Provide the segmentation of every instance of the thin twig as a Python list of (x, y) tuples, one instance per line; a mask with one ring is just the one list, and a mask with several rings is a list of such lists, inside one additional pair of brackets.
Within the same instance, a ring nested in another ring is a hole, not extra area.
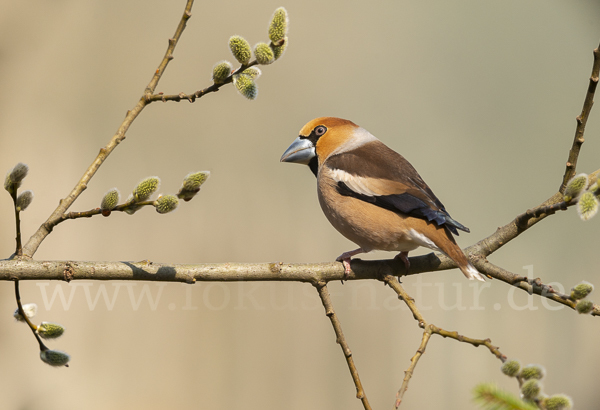
[(222, 87), (233, 82), (233, 76), (247, 69), (248, 68), (258, 64), (256, 60), (253, 61), (245, 65), (243, 65), (236, 70), (221, 83), (215, 83), (210, 86), (191, 94), (181, 93), (173, 95), (165, 95), (162, 93), (147, 95), (145, 100), (149, 103), (160, 101), (165, 102), (172, 101), (179, 102), (182, 100), (186, 100), (192, 103), (203, 96), (210, 93), (218, 91)]
[(19, 281), (17, 279), (15, 282), (15, 296), (18, 308), (19, 313), (24, 320), (27, 324), (38, 342), (41, 351), (49, 350), (42, 341), (37, 332), (37, 326), (33, 324), (25, 313), (22, 306), (20, 295), (19, 285)]
[(353, 380), (357, 391), (356, 397), (361, 400), (362, 403), (365, 410), (370, 410), (371, 408), (361, 383), (358, 372), (354, 363), (350, 349), (343, 334), (340, 321), (335, 313), (325, 281), (312, 283), (317, 289), (326, 313), (330, 320), (334, 329), (336, 336), (336, 341), (341, 347), (345, 357)]
[(159, 66), (145, 90), (144, 94), (140, 99), (133, 109), (127, 112), (127, 115), (115, 134), (104, 148), (102, 148), (95, 159), (69, 194), (65, 198), (60, 201), (58, 206), (49, 217), (38, 229), (25, 245), (23, 249), (23, 255), (30, 258), (34, 255), (41, 243), (48, 235), (57, 223), (61, 221), (62, 216), (85, 189), (86, 189), (89, 182), (106, 159), (124, 138), (126, 133), (133, 122), (145, 107), (147, 105), (146, 96), (154, 93), (157, 85), (169, 62), (173, 57), (173, 52), (191, 15), (191, 10), (194, 0), (188, 0), (182, 17), (179, 23), (173, 38), (169, 39), (169, 44), (166, 52)]
[[(96, 208), (87, 211), (75, 212), (71, 212), (63, 214), (57, 224), (69, 219), (89, 218), (98, 215), (102, 214), (102, 210), (100, 208)], [(155, 201), (151, 200), (146, 201), (126, 203), (118, 205), (109, 212), (125, 212), (133, 207), (138, 208), (145, 206), (149, 206), (154, 205)]]
[(445, 338), (451, 338), (460, 342), (468, 343), (476, 347), (483, 345), (495, 356), (503, 362), (505, 362), (507, 357), (498, 350), (500, 349), (492, 344), (490, 339), (476, 339), (464, 336), (455, 331), (453, 332), (447, 331), (425, 321), (425, 320), (416, 306), (414, 299), (408, 294), (394, 276), (385, 274), (382, 278), (383, 282), (392, 288), (403, 302), (408, 306), (419, 326), (424, 329), (422, 340), (420, 345), (415, 354), (411, 359), (411, 364), (405, 372), (405, 376), (401, 386), (397, 393), (395, 402), (394, 409), (398, 409), (402, 401), (403, 396), (408, 388), (408, 384), (413, 374), (415, 368), (420, 358), (425, 352), (426, 347), (432, 334), (437, 334)]
[(394, 276), (390, 275), (383, 275), (382, 281), (395, 291), (399, 299), (405, 303), (412, 313), (419, 326), (424, 329), (422, 340), (420, 345), (415, 354), (411, 359), (411, 364), (405, 372), (405, 376), (401, 385), (396, 395), (396, 399), (393, 408), (398, 409), (402, 401), (404, 395), (408, 387), (409, 382), (412, 377), (415, 368), (420, 358), (424, 353), (432, 332), (431, 326), (427, 324), (427, 323), (417, 307), (414, 300), (404, 289)]
[(383, 282), (393, 289), (397, 294), (399, 299), (405, 303), (412, 313), (414, 318), (419, 324), (420, 328), (425, 328), (426, 324), (427, 324), (424, 318), (418, 309), (414, 300), (404, 289), (394, 276), (390, 275), (383, 275)]
[(492, 345), (490, 338), (484, 339), (476, 339), (461, 335), (456, 331), (447, 331), (443, 329), (439, 328), (432, 324), (429, 324), (430, 327), (433, 334), (437, 334), (445, 338), (450, 338), (456, 340), (460, 342), (467, 343), (477, 347), (482, 345), (488, 348), (491, 353), (503, 362), (505, 362), (507, 358), (506, 355), (502, 354), (497, 346)]
[[(209, 93), (215, 92), (225, 85), (232, 83), (235, 75), (240, 73), (248, 68), (258, 64), (257, 59), (242, 65), (232, 73), (221, 83), (214, 83), (208, 87), (190, 94), (180, 92), (182, 93), (171, 95), (166, 95), (162, 93), (147, 95), (146, 98), (146, 102), (150, 103), (158, 101), (165, 102), (173, 101), (178, 102), (185, 100), (189, 101), (190, 103), (194, 103), (198, 99)], [(276, 44), (270, 42), (269, 46), (280, 46), (284, 43), (282, 39)]]
[(402, 384), (396, 395), (396, 401), (395, 399), (394, 409), (398, 409), (401, 404), (404, 395), (408, 388), (408, 384), (413, 374), (415, 368), (420, 358), (425, 352), (426, 347), (430, 339), (432, 333), (431, 328), (428, 324), (424, 329), (422, 340), (420, 345), (415, 354), (411, 359), (411, 364), (405, 372), (405, 376), (403, 380)]
[(600, 46), (593, 51), (594, 61), (588, 87), (581, 114), (576, 117), (577, 125), (573, 144), (568, 156), (565, 173), (559, 189), (559, 192), (563, 193), (569, 180), (575, 175), (577, 162), (581, 146), (584, 141), (584, 132), (587, 121), (594, 102), (593, 100), (596, 88), (599, 80), (600, 68)]
[(17, 191), (18, 190), (14, 189), (9, 192), (13, 202), (14, 211), (15, 215), (15, 229), (16, 233), (15, 242), (16, 240), (15, 255), (18, 256), (22, 256), (22, 246), (20, 216), (20, 212), (17, 205)]

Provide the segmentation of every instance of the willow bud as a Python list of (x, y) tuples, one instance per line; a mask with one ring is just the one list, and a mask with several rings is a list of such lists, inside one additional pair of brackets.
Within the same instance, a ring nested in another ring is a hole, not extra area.
[(248, 64), (252, 56), (251, 52), (251, 48), (247, 40), (240, 36), (232, 36), (229, 40), (229, 46), (231, 51), (233, 55), (239, 63), (244, 65)]
[(287, 10), (283, 7), (279, 7), (281, 8), (276, 9), (274, 13), (268, 30), (268, 34), (271, 41), (276, 44), (281, 40), (287, 35), (288, 27), (288, 17)]
[(161, 195), (154, 203), (155, 208), (158, 213), (163, 214), (170, 212), (176, 209), (179, 203), (179, 201), (177, 197), (173, 195)]
[(109, 216), (111, 212), (118, 204), (120, 200), (120, 193), (117, 188), (113, 188), (107, 192), (106, 192), (101, 202), (100, 208), (103, 216)]
[(593, 193), (588, 191), (584, 193), (580, 196), (577, 204), (577, 208), (579, 215), (582, 220), (586, 221), (590, 219), (595, 216), (598, 211), (599, 205), (598, 199), (596, 197)]
[(4, 186), (7, 191), (12, 194), (19, 188), (23, 180), (27, 175), (29, 169), (27, 165), (23, 163), (19, 163), (8, 172), (6, 176)]
[(257, 97), (258, 89), (256, 84), (253, 79), (249, 76), (244, 74), (238, 74), (233, 76), (233, 81), (235, 86), (239, 93), (248, 99), (253, 100)]
[(47, 322), (43, 322), (37, 327), (37, 332), (39, 336), (45, 339), (54, 339), (60, 337), (64, 333), (65, 329), (64, 327), (58, 324), (54, 323)]
[(263, 42), (256, 44), (254, 50), (254, 54), (258, 64), (265, 65), (271, 64), (275, 59), (273, 51), (269, 45)]
[(136, 187), (133, 192), (133, 198), (135, 202), (140, 202), (148, 200), (152, 195), (158, 188), (160, 184), (160, 179), (157, 177), (149, 177), (140, 182)]
[(213, 69), (213, 74), (212, 79), (215, 84), (220, 84), (224, 82), (231, 74), (233, 69), (232, 64), (229, 62), (224, 60), (216, 64)]
[[(34, 303), (29, 303), (31, 304), (26, 304), (22, 305), (22, 307), (24, 314), (29, 318), (34, 317), (37, 313), (38, 306)], [(20, 313), (18, 307), (13, 314), (13, 316), (16, 320), (21, 321), (25, 321), (25, 320)]]
[(66, 353), (61, 351), (53, 350), (40, 350), (40, 356), (41, 360), (50, 365), (55, 367), (64, 366), (68, 367), (68, 363), (70, 360), (70, 356)]
[(26, 190), (21, 193), (17, 198), (17, 211), (22, 211), (26, 210), (28, 206), (32, 203), (34, 196), (33, 192), (30, 190)]

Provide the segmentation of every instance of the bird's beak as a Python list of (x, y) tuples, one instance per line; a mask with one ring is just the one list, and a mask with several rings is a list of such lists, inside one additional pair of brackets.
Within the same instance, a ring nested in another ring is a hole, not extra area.
[(311, 159), (316, 157), (315, 148), (312, 142), (306, 138), (302, 138), (298, 137), (288, 148), (283, 154), (280, 160), (282, 162), (290, 162), (304, 164), (308, 165)]

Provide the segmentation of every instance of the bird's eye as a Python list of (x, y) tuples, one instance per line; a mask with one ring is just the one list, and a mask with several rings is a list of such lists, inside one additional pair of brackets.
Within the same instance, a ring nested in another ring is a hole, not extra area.
[(327, 130), (327, 128), (323, 126), (317, 126), (314, 131), (317, 136), (322, 136)]

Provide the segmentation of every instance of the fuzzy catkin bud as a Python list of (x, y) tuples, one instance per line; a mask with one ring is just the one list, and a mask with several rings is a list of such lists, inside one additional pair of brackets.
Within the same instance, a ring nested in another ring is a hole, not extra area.
[(274, 13), (268, 30), (268, 34), (271, 41), (276, 44), (281, 40), (287, 35), (288, 27), (288, 17), (287, 10), (283, 7), (279, 7), (281, 8), (276, 9)]
[(575, 300), (578, 300), (583, 299), (589, 295), (593, 290), (594, 289), (593, 285), (587, 282), (583, 281), (583, 282), (577, 285), (573, 288), (572, 289), (570, 297)]
[(582, 220), (586, 221), (590, 219), (595, 216), (598, 211), (599, 205), (598, 199), (596, 197), (592, 192), (588, 191), (581, 195), (577, 204), (577, 208), (579, 215)]
[(523, 383), (521, 387), (521, 392), (524, 399), (529, 400), (533, 400), (538, 397), (541, 392), (541, 385), (537, 379), (530, 379)]
[(575, 307), (578, 313), (583, 314), (590, 314), (593, 309), (593, 302), (589, 300), (585, 299), (583, 299), (578, 301)]
[(280, 40), (281, 44), (276, 46), (277, 45), (271, 45), (274, 55), (274, 59), (277, 60), (282, 56), (287, 46), (288, 42), (288, 38), (287, 36)]
[(33, 192), (30, 190), (26, 190), (19, 195), (17, 199), (17, 211), (22, 211), (26, 210), (28, 206), (32, 203), (34, 196)]
[(128, 205), (124, 210), (125, 213), (129, 215), (132, 215), (144, 206), (138, 205), (136, 205), (136, 204), (132, 202), (133, 203), (129, 204)]
[(257, 97), (258, 89), (256, 84), (253, 79), (249, 76), (244, 74), (238, 74), (233, 76), (233, 81), (235, 86), (239, 93), (248, 99), (253, 100)]
[(104, 196), (101, 202), (100, 208), (103, 216), (109, 216), (111, 212), (118, 204), (120, 200), (120, 193), (117, 188), (113, 188), (107, 192)]
[(41, 360), (50, 365), (55, 367), (64, 366), (68, 367), (68, 363), (70, 360), (70, 356), (66, 353), (61, 351), (53, 350), (44, 350), (40, 352), (40, 356)]
[(573, 405), (571, 398), (565, 395), (560, 394), (545, 398), (543, 401), (544, 409), (549, 410), (567, 410), (572, 409)]
[(215, 65), (213, 69), (213, 74), (212, 78), (214, 83), (219, 84), (223, 83), (227, 78), (231, 75), (233, 67), (231, 63), (227, 61), (223, 60)]
[(7, 191), (12, 194), (20, 187), (21, 183), (28, 173), (29, 168), (26, 164), (22, 163), (18, 163), (14, 168), (7, 173), (5, 180), (4, 186)]
[(133, 192), (133, 198), (135, 202), (140, 202), (148, 200), (151, 196), (158, 188), (160, 184), (160, 179), (157, 177), (149, 177), (139, 183), (136, 187)]
[(501, 367), (501, 372), (510, 377), (514, 377), (518, 374), (520, 369), (520, 365), (519, 361), (515, 360), (507, 360)]
[(563, 200), (566, 202), (568, 202), (574, 198), (577, 198), (579, 194), (585, 190), (588, 184), (588, 177), (586, 173), (581, 173), (572, 178), (567, 184), (564, 195)]
[(265, 65), (271, 64), (275, 59), (273, 51), (269, 45), (263, 42), (256, 44), (254, 50), (254, 54), (258, 64)]
[(258, 67), (250, 67), (241, 72), (241, 75), (245, 75), (254, 80), (258, 79), (261, 76), (262, 72)]
[(526, 365), (521, 371), (520, 375), (524, 380), (535, 379), (540, 380), (544, 377), (545, 373), (545, 369), (542, 366), (538, 365)]
[(239, 63), (244, 65), (248, 64), (252, 56), (251, 52), (251, 48), (247, 40), (240, 36), (232, 36), (229, 40), (229, 46), (231, 51), (233, 55)]
[(58, 324), (54, 323), (47, 322), (43, 322), (37, 327), (37, 332), (39, 336), (45, 339), (54, 339), (60, 337), (64, 333), (65, 329), (64, 327)]
[(595, 177), (595, 181), (594, 183), (590, 185), (589, 190), (591, 192), (598, 196), (600, 193), (600, 177), (598, 176)]
[[(29, 303), (31, 304), (26, 304), (22, 305), (22, 307), (23, 311), (28, 318), (34, 317), (37, 313), (38, 306), (34, 303)], [(21, 314), (19, 313), (19, 309), (17, 308), (14, 313), (13, 315), (16, 320), (21, 321), (25, 321)]]
[(177, 194), (177, 197), (187, 202), (193, 198), (200, 190), (201, 185), (207, 180), (210, 175), (210, 171), (201, 171), (199, 172), (191, 173), (186, 176), (183, 181), (182, 186)]
[(161, 195), (154, 203), (155, 208), (158, 213), (163, 214), (170, 212), (176, 209), (179, 203), (179, 201), (177, 197), (173, 195)]

